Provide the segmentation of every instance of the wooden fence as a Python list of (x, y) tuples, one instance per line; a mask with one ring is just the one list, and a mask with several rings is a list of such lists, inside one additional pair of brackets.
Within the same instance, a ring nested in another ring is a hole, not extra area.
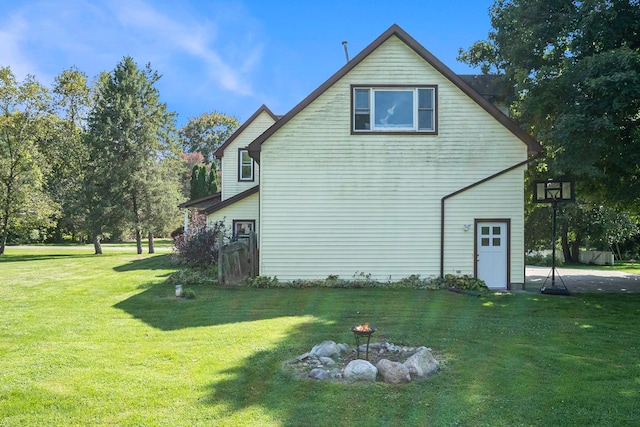
[(225, 285), (237, 285), (255, 277), (258, 273), (258, 254), (256, 234), (252, 233), (245, 238), (241, 238), (236, 241), (224, 245), (222, 232), (218, 238), (219, 251), (218, 254), (218, 283)]

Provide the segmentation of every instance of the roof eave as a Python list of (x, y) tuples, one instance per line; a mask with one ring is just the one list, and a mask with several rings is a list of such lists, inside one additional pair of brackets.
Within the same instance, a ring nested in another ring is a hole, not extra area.
[(271, 116), (276, 123), (278, 118), (267, 106), (263, 104), (237, 129), (234, 132), (214, 153), (214, 156), (219, 159), (223, 157), (225, 149), (257, 118), (260, 114), (264, 112)]

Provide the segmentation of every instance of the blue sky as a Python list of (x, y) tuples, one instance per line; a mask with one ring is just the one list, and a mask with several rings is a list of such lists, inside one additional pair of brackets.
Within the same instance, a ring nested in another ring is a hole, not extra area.
[(460, 74), (478, 72), (455, 60), (460, 48), (467, 48), (477, 40), (486, 39), (490, 29), (489, 8), (494, 0), (435, 1), (369, 0), (333, 1), (250, 0), (236, 1), (174, 0), (0, 0), (0, 65), (10, 67), (21, 81), (29, 73), (50, 88), (55, 76), (74, 65), (92, 79), (102, 71), (111, 71), (124, 56), (131, 56), (141, 66), (148, 63), (164, 77), (156, 84), (168, 109), (178, 113), (178, 125), (205, 112), (217, 111), (245, 120), (263, 103), (277, 114), (284, 114), (344, 65), (345, 58), (342, 41), (348, 41), (349, 54), (353, 57), (393, 24), (399, 25), (455, 72)]

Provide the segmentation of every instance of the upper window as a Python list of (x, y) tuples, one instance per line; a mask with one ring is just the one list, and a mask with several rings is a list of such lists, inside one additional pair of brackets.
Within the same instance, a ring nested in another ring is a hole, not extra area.
[(436, 133), (436, 88), (431, 86), (424, 87), (353, 87), (353, 131), (358, 132), (413, 132)]
[(240, 149), (238, 157), (238, 181), (254, 181), (254, 163), (253, 159), (249, 155), (248, 149)]

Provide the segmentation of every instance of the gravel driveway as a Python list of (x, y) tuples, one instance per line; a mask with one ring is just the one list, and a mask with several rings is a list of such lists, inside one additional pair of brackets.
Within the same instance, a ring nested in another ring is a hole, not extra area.
[[(555, 282), (557, 287), (562, 287), (562, 282), (571, 293), (640, 293), (640, 269), (638, 274), (630, 274), (621, 272), (611, 271), (588, 270), (565, 268), (556, 268), (556, 273)], [(526, 266), (526, 291), (538, 290), (546, 283), (547, 288), (551, 286), (551, 267), (544, 267)]]

